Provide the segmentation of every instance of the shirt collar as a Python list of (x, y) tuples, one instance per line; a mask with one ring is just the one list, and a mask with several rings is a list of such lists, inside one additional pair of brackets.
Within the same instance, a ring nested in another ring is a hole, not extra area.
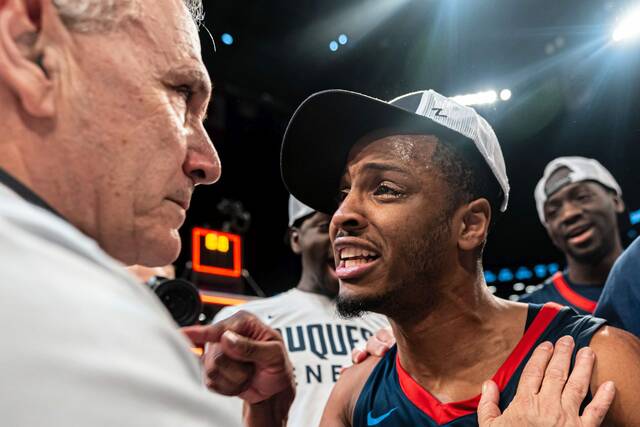
[(25, 185), (11, 175), (2, 168), (0, 168), (0, 183), (8, 187), (19, 196), (26, 201), (32, 204), (44, 209), (57, 216), (63, 219), (65, 218), (61, 214)]

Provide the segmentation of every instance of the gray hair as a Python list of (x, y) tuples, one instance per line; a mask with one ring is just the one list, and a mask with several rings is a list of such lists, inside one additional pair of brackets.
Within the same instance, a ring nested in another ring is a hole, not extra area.
[[(77, 31), (85, 32), (99, 30), (106, 30), (113, 27), (122, 17), (135, 13), (135, 0), (53, 0), (53, 3), (57, 9), (62, 20), (68, 28)], [(182, 0), (190, 12), (195, 23), (199, 25), (204, 18), (203, 4), (201, 0)]]

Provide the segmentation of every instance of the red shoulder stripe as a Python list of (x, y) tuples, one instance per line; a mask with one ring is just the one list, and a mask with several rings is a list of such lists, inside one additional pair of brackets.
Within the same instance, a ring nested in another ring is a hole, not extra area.
[[(448, 423), (463, 416), (477, 412), (480, 395), (463, 401), (443, 403), (416, 382), (402, 367), (398, 356), (395, 357), (399, 383), (403, 392), (411, 402), (440, 425)], [(521, 363), (551, 322), (563, 307), (554, 303), (547, 303), (541, 309), (514, 349), (492, 378), (497, 384), (500, 390), (503, 391), (516, 370)]]
[(525, 333), (520, 341), (503, 364), (492, 378), (497, 384), (502, 392), (514, 373), (523, 361), (526, 356), (531, 350), (540, 337), (563, 307), (555, 303), (551, 302), (543, 305), (543, 306)]
[(564, 277), (563, 273), (557, 272), (552, 278), (553, 284), (558, 292), (568, 301), (573, 305), (581, 309), (590, 313), (594, 313), (597, 302), (589, 299), (576, 292), (569, 286)]

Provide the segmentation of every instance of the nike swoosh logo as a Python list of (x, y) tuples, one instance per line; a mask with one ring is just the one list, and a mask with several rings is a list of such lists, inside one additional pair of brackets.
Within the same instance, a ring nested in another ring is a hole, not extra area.
[(397, 408), (394, 408), (382, 415), (374, 418), (372, 415), (372, 411), (370, 411), (367, 415), (367, 426), (373, 426), (377, 425), (393, 413)]

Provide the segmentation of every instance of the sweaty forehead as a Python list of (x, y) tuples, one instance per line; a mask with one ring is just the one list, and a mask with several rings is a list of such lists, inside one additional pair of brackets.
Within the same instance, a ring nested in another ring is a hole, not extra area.
[(380, 138), (375, 138), (375, 136), (367, 136), (358, 141), (353, 147), (350, 152), (347, 161), (347, 170), (351, 169), (356, 166), (365, 164), (372, 161), (382, 161), (394, 163), (398, 166), (410, 168), (420, 165), (426, 166), (434, 151), (439, 139), (432, 135), (392, 135)]

